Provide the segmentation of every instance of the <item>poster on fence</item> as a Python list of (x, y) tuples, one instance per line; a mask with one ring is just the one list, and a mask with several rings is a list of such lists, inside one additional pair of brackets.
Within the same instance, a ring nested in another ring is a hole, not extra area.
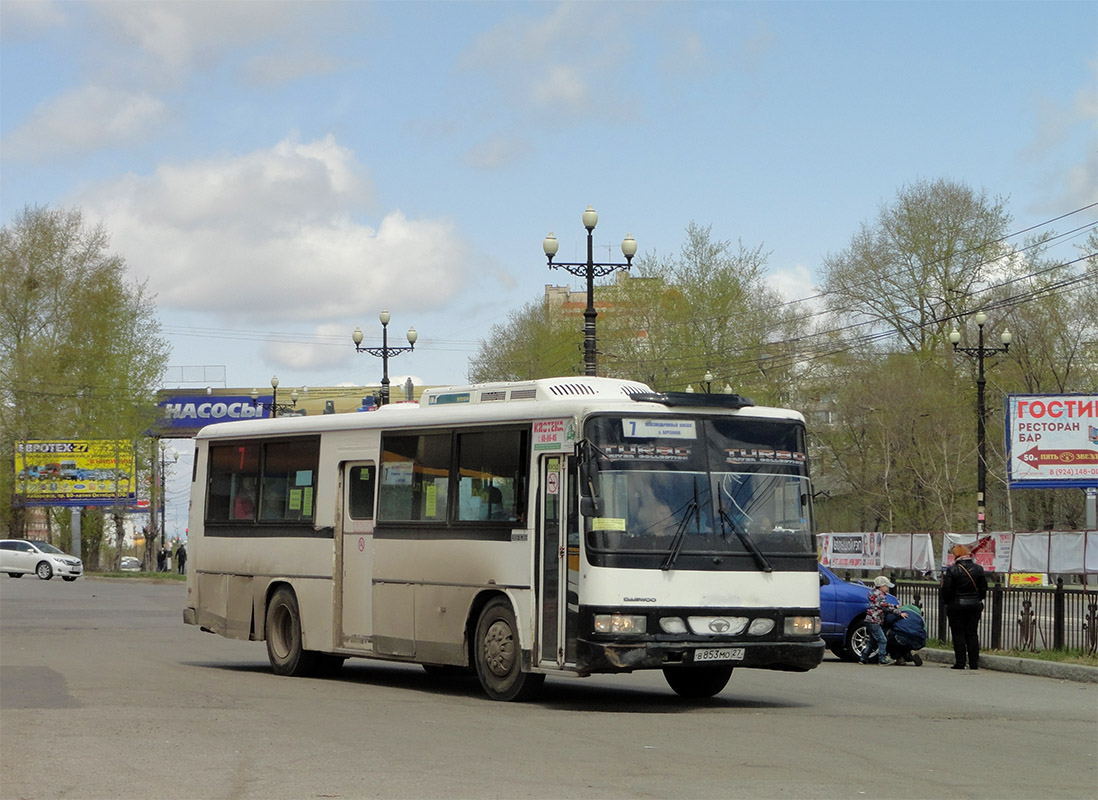
[(826, 533), (819, 536), (819, 561), (832, 569), (848, 569), (882, 570), (882, 550), (883, 534), (879, 532), (859, 533)]
[(986, 571), (991, 572), (1006, 573), (1010, 571), (1012, 543), (1014, 534), (1010, 532), (995, 532), (979, 535), (968, 533), (945, 533), (943, 539), (942, 564), (943, 570), (953, 564), (955, 559), (951, 549), (958, 544), (969, 547), (973, 558)]

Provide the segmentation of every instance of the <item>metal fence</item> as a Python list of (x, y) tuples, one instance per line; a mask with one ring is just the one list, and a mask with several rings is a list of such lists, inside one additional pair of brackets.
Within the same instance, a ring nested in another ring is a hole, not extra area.
[[(1079, 650), (1091, 654), (1098, 652), (1098, 591), (1088, 586), (1066, 586), (1060, 578), (1054, 587), (1011, 587), (998, 584), (991, 584), (980, 624), (980, 641), (984, 647), (997, 650)], [(923, 610), (928, 635), (943, 642), (951, 641), (945, 610), (940, 601), (940, 584), (891, 578), (896, 585), (892, 592), (902, 603), (914, 603)]]

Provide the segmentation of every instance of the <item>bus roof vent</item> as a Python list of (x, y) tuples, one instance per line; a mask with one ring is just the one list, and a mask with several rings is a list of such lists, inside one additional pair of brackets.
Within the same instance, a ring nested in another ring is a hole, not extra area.
[(537, 396), (537, 391), (536, 387), (530, 387), (510, 390), (510, 400), (534, 400)]
[(486, 402), (503, 401), (507, 399), (507, 392), (503, 390), (494, 390), (492, 391), (484, 391), (480, 393), (480, 402)]
[(552, 384), (548, 386), (549, 391), (555, 395), (562, 396), (596, 395), (597, 391), (589, 385), (585, 384), (568, 382), (566, 383)]

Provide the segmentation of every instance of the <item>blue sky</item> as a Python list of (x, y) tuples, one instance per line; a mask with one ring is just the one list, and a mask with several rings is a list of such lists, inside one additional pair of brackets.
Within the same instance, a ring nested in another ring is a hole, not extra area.
[[(547, 270), (540, 243), (550, 230), (561, 240), (560, 260), (583, 258), (582, 210), (590, 203), (601, 213), (595, 239), (600, 257), (620, 258), (620, 239), (632, 232), (643, 254), (678, 252), (689, 222), (712, 226), (712, 235), (769, 251), (770, 280), (791, 299), (812, 295), (823, 256), (839, 251), (906, 183), (947, 177), (1005, 198), (1017, 231), (1098, 201), (1098, 5), (1092, 2), (694, 2), (690, 3), (418, 2), (63, 2), (3, 0), (0, 7), (0, 207), (5, 224), (26, 205), (76, 206), (112, 233), (112, 247), (155, 294), (174, 365), (225, 365), (228, 386), (264, 388), (276, 373), (283, 387), (370, 383), (380, 379), (380, 360), (353, 352), (350, 334), (360, 324), (370, 344), (380, 344), (379, 309), (390, 309), (392, 341), (402, 344), (409, 324), (420, 333), (416, 351), (390, 363), (394, 383), (409, 373), (430, 384), (463, 382), (478, 341), (512, 310), (541, 296), (545, 284), (580, 286), (569, 274)], [(1096, 219), (1094, 210), (1063, 222), (1060, 231)]]
[(790, 298), (811, 295), (822, 257), (837, 250), (907, 182), (944, 177), (1005, 197), (1017, 230), (1097, 201), (1098, 9), (1093, 2), (845, 3), (26, 2), (3, 0), (0, 126), (3, 219), (6, 223), (26, 204), (77, 206), (112, 232), (112, 246), (155, 294), (176, 365), (226, 365), (229, 386), (264, 386), (275, 372), (284, 386), (376, 382), (380, 362), (351, 352), (350, 333), (357, 324), (379, 340), (378, 310), (391, 310), (393, 339), (402, 344), (409, 324), (420, 333), (416, 352), (390, 364), (395, 377), (408, 372), (429, 383), (462, 382), (475, 345), (511, 310), (540, 296), (545, 283), (579, 283), (545, 267), (540, 241), (552, 229), (561, 241), (561, 258), (582, 259), (582, 211), (590, 203), (601, 213), (595, 239), (603, 258), (630, 232), (644, 253), (675, 253), (691, 220), (712, 227), (713, 235), (770, 251), (771, 278)]

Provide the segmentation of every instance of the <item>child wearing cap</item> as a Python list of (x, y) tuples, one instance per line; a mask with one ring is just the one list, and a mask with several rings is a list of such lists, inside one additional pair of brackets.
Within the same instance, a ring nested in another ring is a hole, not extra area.
[(886, 576), (881, 575), (874, 579), (874, 587), (869, 596), (869, 603), (865, 621), (866, 628), (871, 640), (859, 658), (861, 664), (866, 664), (876, 646), (879, 665), (889, 665), (894, 662), (887, 654), (887, 639), (882, 627), (885, 614), (891, 611), (896, 613), (903, 618), (907, 618), (907, 613), (899, 610), (898, 605), (888, 602), (887, 595), (888, 589), (895, 586)]

